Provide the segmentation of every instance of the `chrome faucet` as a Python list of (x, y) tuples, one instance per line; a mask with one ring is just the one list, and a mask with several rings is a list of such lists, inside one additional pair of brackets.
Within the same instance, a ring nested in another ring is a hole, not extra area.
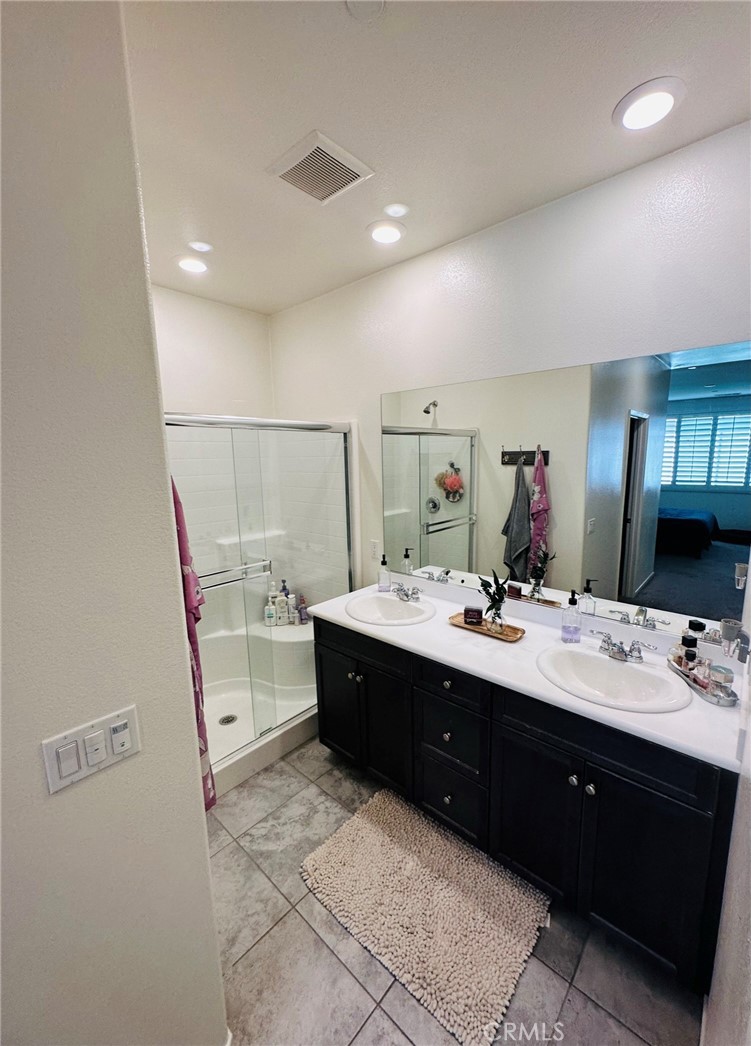
[(428, 580), (443, 584), (447, 584), (449, 580), (449, 576), (451, 572), (451, 568), (446, 568), (437, 575), (432, 571), (428, 570), (421, 572), (421, 576)]
[(647, 616), (647, 608), (640, 605), (634, 613), (633, 620), (633, 624), (642, 627), (646, 624)]
[(417, 587), (415, 587), (408, 589), (403, 583), (399, 582), (392, 587), (392, 591), (401, 601), (410, 602), (419, 602), (422, 590)]
[(655, 646), (637, 640), (633, 640), (627, 652), (624, 644), (613, 640), (610, 633), (591, 629), (589, 634), (600, 635), (602, 639), (599, 651), (618, 661), (634, 663), (643, 663), (642, 647), (653, 650), (657, 650)]

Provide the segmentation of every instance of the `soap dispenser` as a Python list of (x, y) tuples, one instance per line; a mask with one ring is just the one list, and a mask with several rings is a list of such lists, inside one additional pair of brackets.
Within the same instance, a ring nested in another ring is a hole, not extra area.
[(596, 612), (596, 601), (592, 595), (592, 581), (596, 581), (599, 579), (586, 579), (586, 583), (583, 590), (583, 593), (578, 602), (578, 607), (581, 614), (585, 614), (595, 616)]
[(581, 613), (578, 606), (577, 599), (577, 593), (572, 589), (567, 608), (563, 611), (562, 620), (561, 638), (564, 643), (574, 644), (580, 642), (581, 636)]
[(391, 588), (391, 581), (386, 558), (385, 551), (382, 555), (380, 566), (378, 573), (378, 592), (390, 592)]
[(404, 557), (401, 566), (402, 573), (408, 574), (412, 574), (413, 570), (413, 566), (410, 557), (410, 552), (414, 550), (411, 548), (405, 548)]

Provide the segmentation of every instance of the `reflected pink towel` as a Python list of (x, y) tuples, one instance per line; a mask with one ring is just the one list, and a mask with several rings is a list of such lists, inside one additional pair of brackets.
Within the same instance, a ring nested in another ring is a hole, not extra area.
[(532, 490), (530, 508), (531, 528), (531, 550), (529, 558), (529, 568), (536, 564), (539, 550), (547, 547), (548, 514), (550, 506), (547, 490), (546, 472), (543, 456), (538, 444), (534, 466)]

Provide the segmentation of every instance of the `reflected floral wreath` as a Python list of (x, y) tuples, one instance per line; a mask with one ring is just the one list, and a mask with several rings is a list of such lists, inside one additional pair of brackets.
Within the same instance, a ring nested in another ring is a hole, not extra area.
[(460, 468), (450, 461), (448, 469), (444, 471), (437, 473), (434, 479), (436, 486), (440, 489), (444, 491), (444, 495), (447, 501), (454, 503), (459, 502), (463, 497), (465, 492)]

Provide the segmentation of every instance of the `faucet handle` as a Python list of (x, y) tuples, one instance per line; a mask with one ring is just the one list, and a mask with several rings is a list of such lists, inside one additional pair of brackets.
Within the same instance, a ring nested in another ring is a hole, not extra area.
[(612, 609), (607, 612), (611, 615), (618, 615), (620, 622), (630, 624), (631, 622), (628, 612)]
[(590, 634), (603, 636), (599, 650), (601, 653), (610, 653), (613, 645), (611, 634), (608, 632), (590, 629)]

